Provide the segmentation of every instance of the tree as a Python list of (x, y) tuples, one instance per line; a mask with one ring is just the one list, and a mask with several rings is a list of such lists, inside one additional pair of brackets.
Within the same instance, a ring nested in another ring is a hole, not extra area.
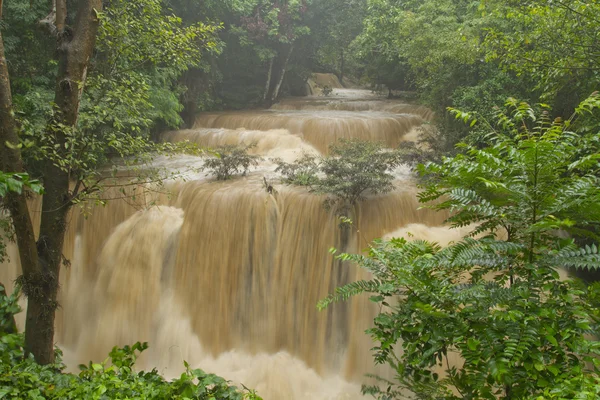
[(248, 150), (256, 146), (256, 144), (251, 144), (247, 146), (232, 146), (234, 145), (220, 147), (214, 150), (216, 157), (207, 159), (203, 165), (203, 169), (207, 169), (215, 176), (217, 180), (230, 180), (234, 175), (239, 174), (246, 175), (250, 167), (258, 165), (260, 158), (259, 156), (248, 154)]
[[(600, 151), (596, 132), (586, 134), (586, 115), (600, 108), (600, 97), (595, 94), (579, 106), (574, 117), (566, 121), (550, 119), (547, 111), (537, 112), (527, 104), (509, 100), (507, 113), (498, 112), (496, 128), (490, 125), (485, 148), (465, 146), (464, 154), (420, 167), (428, 182), (420, 198), (424, 202), (437, 201), (431, 207), (452, 212), (448, 222), (454, 227), (475, 226), (468, 238), (446, 248), (423, 241), (409, 242), (403, 239), (375, 243), (368, 256), (339, 255), (341, 259), (354, 261), (373, 274), (374, 279), (346, 285), (319, 305), (365, 292), (373, 293), (371, 300), (384, 307), (369, 332), (377, 344), (374, 355), (376, 362), (389, 364), (398, 376), (395, 381), (385, 383), (387, 390), (374, 386), (364, 388), (363, 392), (377, 394), (381, 399), (400, 397), (406, 388), (422, 399), (497, 398), (597, 398), (600, 391), (597, 356), (600, 352), (600, 343), (588, 337), (598, 333), (600, 317), (597, 306), (599, 284), (587, 286), (581, 282), (561, 279), (557, 268), (599, 269), (600, 257), (597, 245), (580, 247), (565, 232), (580, 233), (583, 228), (600, 223)], [(457, 111), (455, 115), (469, 120), (470, 116)], [(458, 356), (460, 363), (449, 362)], [(401, 345), (402, 355), (396, 351)]]
[[(73, 205), (99, 192), (106, 177), (98, 173), (99, 169), (113, 157), (119, 157), (129, 164), (151, 159), (151, 153), (162, 148), (149, 142), (149, 129), (156, 119), (168, 119), (179, 104), (176, 100), (161, 110), (167, 114), (152, 114), (160, 108), (152, 104), (152, 97), (158, 90), (167, 88), (187, 66), (198, 62), (202, 48), (214, 48), (214, 28), (201, 25), (180, 29), (180, 18), (165, 15), (160, 0), (148, 0), (134, 3), (117, 0), (108, 2), (107, 11), (103, 12), (103, 2), (98, 0), (80, 1), (76, 10), (69, 10), (66, 0), (57, 0), (51, 13), (42, 21), (48, 33), (54, 37), (57, 60), (52, 60), (53, 54), (39, 53), (37, 62), (48, 67), (39, 85), (23, 85), (21, 79), (11, 92), (9, 67), (6, 62), (7, 57), (15, 59), (17, 64), (28, 65), (28, 60), (13, 48), (10, 54), (5, 53), (4, 38), (0, 36), (0, 170), (21, 173), (27, 171), (42, 180), (45, 190), (37, 242), (25, 194), (9, 193), (4, 203), (10, 213), (18, 246), (23, 275), (20, 279), (24, 294), (28, 297), (25, 340), (25, 350), (43, 365), (54, 361), (53, 335), (60, 267), (63, 262), (62, 250), (69, 211)], [(26, 15), (38, 13), (44, 2), (20, 2), (10, 3)], [(39, 91), (43, 93), (54, 91), (54, 100), (47, 104), (45, 96), (32, 96)], [(8, 34), (19, 33), (20, 26), (9, 24)], [(26, 107), (32, 104), (37, 113), (25, 114)], [(52, 76), (56, 77), (54, 88), (49, 88)], [(18, 79), (22, 70), (11, 70)], [(18, 100), (13, 103), (13, 92)]]
[[(43, 194), (43, 189), (39, 181), (30, 179), (28, 174), (24, 173), (15, 174), (13, 173), (5, 173), (0, 170), (0, 200), (6, 196), (10, 192), (18, 194), (23, 194), (25, 190), (30, 190), (34, 193), (39, 194)], [(4, 217), (0, 217), (0, 232), (12, 232), (10, 220)], [(0, 235), (0, 262), (4, 262), (6, 259), (6, 245), (4, 241), (4, 237)]]
[(532, 0), (523, 2), (510, 2), (493, 1), (482, 4), (482, 9), (499, 22), (490, 27), (484, 41), (487, 60), (500, 62), (503, 68), (523, 76), (536, 76), (535, 88), (543, 93), (543, 100), (554, 105), (554, 111), (559, 115), (563, 112), (569, 112), (592, 91), (598, 88), (600, 76), (600, 46), (597, 39), (600, 29), (599, 23), (600, 5), (596, 2), (577, 0), (550, 1), (546, 0)]
[(308, 0), (264, 1), (243, 2), (241, 9), (242, 13), (239, 25), (234, 32), (238, 35), (243, 46), (253, 46), (260, 59), (268, 64), (265, 88), (263, 94), (263, 100), (266, 105), (270, 105), (278, 99), (287, 69), (297, 40), (310, 32), (309, 28), (303, 24), (303, 18), (309, 4)]
[[(62, 261), (62, 248), (66, 226), (67, 203), (69, 196), (69, 172), (49, 160), (45, 164), (46, 174), (44, 182), (47, 189), (43, 201), (43, 215), (38, 242), (36, 242), (25, 196), (21, 194), (9, 193), (7, 200), (15, 228), (23, 272), (24, 291), (28, 298), (26, 342), (26, 351), (33, 354), (41, 364), (50, 363), (54, 358), (53, 339), (59, 267)], [(59, 148), (64, 148), (67, 141), (67, 131), (76, 127), (81, 95), (85, 82), (89, 60), (94, 49), (98, 24), (98, 12), (102, 10), (102, 2), (98, 0), (80, 1), (74, 28), (66, 32), (66, 1), (58, 1), (56, 5), (56, 19), (54, 23), (57, 33), (57, 46), (59, 66), (55, 94), (55, 115), (48, 124), (45, 134), (53, 137)], [(2, 147), (3, 170), (23, 172), (23, 166), (16, 123), (13, 110), (8, 70), (3, 44), (0, 44), (0, 97), (1, 117), (0, 140)]]
[[(33, 193), (42, 194), (43, 189), (37, 180), (30, 180), (28, 175), (24, 173), (18, 174), (0, 172), (0, 200), (10, 192), (18, 194), (22, 194), (24, 190), (30, 189)], [(17, 303), (18, 293), (8, 297), (6, 290), (2, 282), (0, 282), (0, 298), (6, 297), (8, 301), (0, 301), (0, 335), (4, 333), (17, 333), (17, 328), (14, 316), (20, 310)], [(0, 262), (6, 261), (6, 247), (3, 239), (0, 235)], [(0, 229), (4, 231), (10, 231), (10, 221), (0, 217)]]
[(286, 183), (310, 187), (311, 191), (328, 196), (325, 202), (326, 207), (337, 207), (342, 213), (346, 213), (369, 194), (387, 193), (394, 189), (393, 181), (394, 177), (390, 170), (399, 165), (401, 161), (398, 153), (389, 149), (385, 149), (381, 143), (351, 139), (343, 139), (329, 147), (329, 156), (319, 158), (311, 155), (305, 155), (293, 163), (287, 163), (280, 160), (275, 160), (278, 165), (276, 171), (282, 174)]
[(343, 85), (344, 79), (347, 74), (349, 59), (352, 55), (349, 49), (350, 45), (361, 32), (363, 20), (365, 18), (367, 1), (363, 0), (330, 0), (328, 1), (318, 1), (313, 3), (309, 11), (311, 16), (309, 24), (317, 53), (319, 66), (326, 72), (335, 71)]

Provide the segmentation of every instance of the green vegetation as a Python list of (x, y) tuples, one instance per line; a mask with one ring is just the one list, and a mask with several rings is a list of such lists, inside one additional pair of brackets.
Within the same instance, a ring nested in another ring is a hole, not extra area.
[[(433, 243), (400, 239), (375, 243), (368, 256), (340, 254), (339, 259), (356, 263), (373, 274), (373, 279), (349, 284), (319, 304), (322, 309), (332, 302), (366, 292), (374, 294), (370, 299), (383, 308), (369, 332), (377, 345), (374, 350), (375, 362), (392, 366), (397, 375), (395, 380), (362, 389), (382, 399), (401, 398), (402, 390), (407, 389), (423, 399), (504, 398), (564, 399), (569, 398), (596, 399), (600, 393), (600, 343), (592, 338), (599, 333), (600, 314), (597, 307), (600, 285), (560, 278), (558, 269), (600, 269), (600, 254), (596, 245), (580, 247), (569, 234), (585, 233), (597, 239), (587, 228), (600, 224), (600, 150), (597, 133), (586, 129), (586, 117), (600, 108), (600, 97), (594, 95), (582, 103), (570, 120), (550, 119), (547, 110), (537, 113), (528, 104), (509, 99), (506, 112), (498, 112), (494, 125), (486, 124), (485, 147), (464, 146), (462, 153), (439, 164), (433, 163), (419, 167), (428, 182), (419, 199), (435, 209), (452, 211), (448, 221), (454, 227), (473, 226), (470, 236), (445, 248)], [(468, 121), (471, 116), (455, 111), (456, 116)]]
[[(39, 181), (30, 179), (29, 175), (25, 173), (5, 173), (0, 170), (0, 200), (10, 192), (21, 194), (28, 189), (37, 194), (43, 194), (43, 188)], [(5, 236), (10, 237), (13, 232), (11, 220), (7, 216), (0, 214), (0, 263), (1, 263), (7, 260)]]
[(436, 137), (440, 140), (450, 137), (449, 145), (441, 151), (451, 151), (454, 144), (469, 134), (477, 141), (481, 131), (470, 131), (447, 116), (445, 109), (450, 107), (477, 112), (489, 118), (493, 117), (495, 107), (501, 105), (508, 96), (523, 99), (531, 104), (548, 103), (556, 116), (570, 115), (578, 104), (600, 86), (597, 36), (600, 30), (597, 17), (600, 7), (596, 2), (573, 0), (558, 1), (536, 0), (522, 2), (506, 1), (435, 0), (415, 1), (369, 0), (363, 30), (352, 46), (354, 57), (360, 61), (354, 72), (370, 82), (385, 84), (389, 89), (416, 90), (421, 101), (438, 113)]
[(208, 170), (215, 176), (217, 180), (229, 180), (235, 175), (241, 174), (245, 176), (251, 167), (259, 164), (260, 156), (248, 154), (248, 150), (256, 146), (256, 144), (251, 144), (246, 146), (226, 146), (220, 147), (214, 150), (216, 157), (207, 159), (203, 164), (203, 168)]
[(400, 164), (400, 158), (397, 152), (384, 148), (382, 144), (354, 139), (350, 140), (343, 139), (329, 147), (329, 156), (321, 157), (305, 155), (293, 163), (287, 163), (280, 160), (275, 160), (278, 165), (277, 172), (282, 173), (284, 183), (310, 187), (311, 191), (329, 196), (325, 203), (328, 208), (335, 207), (346, 209), (365, 199), (365, 196), (390, 192), (394, 188), (393, 184), (394, 176), (390, 173), (392, 169)]
[(0, 197), (6, 196), (9, 192), (22, 193), (25, 188), (28, 188), (35, 193), (39, 194), (43, 193), (43, 188), (38, 180), (31, 180), (28, 174), (24, 173), (5, 173), (0, 170)]

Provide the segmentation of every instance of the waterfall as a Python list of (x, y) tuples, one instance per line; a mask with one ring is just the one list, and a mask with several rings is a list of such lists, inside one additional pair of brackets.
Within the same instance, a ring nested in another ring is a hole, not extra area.
[[(163, 141), (189, 140), (205, 147), (257, 143), (251, 151), (264, 157), (257, 170), (227, 182), (217, 182), (204, 173), (194, 172), (185, 179), (168, 181), (164, 190), (143, 189), (126, 201), (114, 200), (104, 207), (91, 205), (85, 211), (73, 209), (63, 254), (71, 261), (61, 274), (60, 308), (57, 315), (57, 342), (65, 351), (65, 362), (73, 369), (80, 363), (104, 360), (112, 347), (146, 340), (151, 346), (139, 361), (138, 368), (156, 368), (167, 377), (175, 377), (183, 370), (183, 361), (257, 390), (266, 400), (289, 399), (362, 399), (360, 388), (365, 373), (387, 373), (373, 365), (370, 338), (365, 334), (378, 310), (363, 296), (319, 312), (315, 304), (338, 286), (365, 277), (358, 268), (335, 260), (329, 251), (332, 246), (350, 252), (362, 252), (371, 240), (393, 232), (421, 234), (433, 239), (449, 234), (440, 227), (445, 216), (419, 207), (416, 186), (406, 167), (397, 169), (394, 192), (366, 199), (354, 209), (356, 230), (344, 235), (334, 212), (323, 208), (323, 198), (304, 189), (275, 183), (275, 194), (264, 189), (263, 179), (276, 182), (272, 158), (291, 160), (306, 152), (325, 154), (329, 145), (342, 137), (382, 141), (389, 147), (401, 146), (421, 124), (432, 117), (429, 109), (376, 98), (367, 91), (336, 89), (331, 99), (318, 97), (287, 100), (269, 110), (199, 114), (194, 129), (164, 133)], [(11, 283), (18, 274), (18, 256), (12, 248), (10, 264), (0, 267), (0, 281)], [(173, 170), (202, 162), (184, 155), (156, 161)]]

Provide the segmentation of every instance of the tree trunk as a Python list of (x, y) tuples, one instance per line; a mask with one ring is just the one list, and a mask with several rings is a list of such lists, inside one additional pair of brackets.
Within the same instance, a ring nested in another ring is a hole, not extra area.
[[(23, 270), (22, 280), (24, 294), (29, 298), (26, 319), (25, 348), (26, 354), (32, 353), (39, 364), (48, 364), (54, 362), (54, 321), (56, 308), (60, 267), (63, 259), (62, 252), (67, 222), (67, 215), (71, 205), (69, 186), (70, 174), (68, 165), (62, 168), (54, 164), (56, 160), (48, 159), (45, 163), (43, 182), (45, 188), (39, 237), (36, 247), (33, 238), (33, 230), (24, 196), (10, 195), (9, 208), (15, 226)], [(99, 22), (97, 12), (102, 10), (102, 0), (80, 0), (74, 29), (67, 29), (63, 19), (67, 16), (65, 0), (59, 0), (57, 6), (60, 16), (56, 23), (63, 26), (63, 30), (57, 30), (58, 62), (59, 66), (55, 94), (55, 115), (47, 124), (46, 135), (53, 136), (59, 157), (67, 154), (66, 143), (67, 130), (75, 129), (89, 61), (94, 49)], [(2, 64), (0, 68), (0, 105), (2, 109), (2, 128), (0, 139), (6, 139), (12, 143), (18, 143), (13, 115), (8, 72), (4, 58), (4, 50), (2, 45)], [(17, 166), (15, 173), (22, 170), (20, 153), (12, 146), (4, 149), (11, 158), (8, 167)], [(3, 118), (8, 114), (10, 118)]]
[(281, 69), (281, 73), (277, 84), (273, 92), (271, 99), (272, 102), (275, 102), (279, 95), (279, 92), (281, 88), (281, 86), (285, 77), (287, 67), (292, 53), (294, 48), (294, 45), (292, 44), (284, 61), (283, 65)]
[(265, 89), (263, 97), (263, 101), (266, 101), (268, 97), (271, 86), (272, 74), (275, 57), (273, 57), (270, 59), (268, 72)]
[(343, 48), (341, 49), (340, 58), (340, 82), (344, 87), (344, 83), (345, 65), (345, 53)]
[[(6, 61), (2, 35), (0, 31), (0, 169), (7, 172), (23, 172), (23, 165), (20, 150), (18, 146), (19, 142), (13, 110), (9, 74)], [(5, 202), (11, 216), (15, 231), (21, 264), (24, 282), (32, 282), (38, 280), (41, 275), (41, 271), (36, 246), (35, 236), (26, 198), (24, 193), (20, 194), (9, 192), (6, 197)]]
[(54, 0), (53, 4), (54, 10), (56, 14), (56, 26), (57, 32), (63, 32), (65, 28), (66, 24), (67, 12), (67, 0)]

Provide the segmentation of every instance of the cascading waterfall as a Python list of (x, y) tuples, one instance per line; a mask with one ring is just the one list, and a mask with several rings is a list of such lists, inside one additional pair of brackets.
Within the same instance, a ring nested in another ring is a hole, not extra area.
[[(317, 98), (288, 101), (277, 111), (207, 113), (198, 117), (195, 129), (165, 133), (164, 141), (190, 140), (204, 146), (257, 143), (253, 151), (265, 158), (254, 173), (225, 182), (216, 182), (202, 173), (190, 173), (186, 179), (167, 182), (168, 193), (147, 190), (128, 202), (112, 201), (105, 207), (93, 207), (89, 216), (76, 209), (72, 212), (64, 253), (71, 263), (62, 273), (56, 338), (70, 367), (91, 360), (102, 361), (113, 346), (148, 340), (150, 348), (140, 360), (139, 368), (157, 368), (166, 376), (176, 376), (183, 368), (183, 361), (258, 390), (265, 399), (359, 399), (364, 373), (376, 372), (370, 353), (370, 340), (364, 333), (376, 312), (366, 298), (358, 298), (319, 313), (315, 304), (338, 286), (363, 277), (359, 269), (336, 261), (328, 251), (332, 246), (352, 253), (362, 251), (372, 239), (400, 229), (400, 235), (417, 226), (415, 234), (442, 240), (449, 232), (435, 227), (443, 224), (443, 215), (418, 208), (415, 185), (406, 169), (398, 169), (395, 192), (366, 200), (354, 210), (356, 231), (342, 232), (334, 212), (325, 210), (322, 198), (303, 189), (276, 184), (277, 193), (270, 193), (263, 187), (263, 178), (275, 182), (273, 157), (291, 160), (304, 152), (326, 152), (327, 146), (343, 136), (382, 141), (396, 147), (407, 133), (430, 116), (422, 109), (369, 97), (368, 92), (337, 90), (336, 100)], [(157, 161), (174, 170), (202, 163), (192, 157), (181, 156)], [(17, 254), (11, 249), (12, 263), (0, 269), (0, 280), (8, 283), (18, 275)]]
[(321, 111), (277, 111), (222, 113), (206, 113), (199, 116), (196, 120), (194, 128), (215, 128), (236, 129), (241, 128), (264, 131), (283, 128), (291, 133), (299, 136), (322, 153), (327, 153), (329, 145), (340, 139), (349, 139), (354, 138), (382, 142), (391, 147), (397, 147), (403, 140), (403, 136), (424, 122), (421, 116), (412, 114), (400, 114), (377, 112)]

